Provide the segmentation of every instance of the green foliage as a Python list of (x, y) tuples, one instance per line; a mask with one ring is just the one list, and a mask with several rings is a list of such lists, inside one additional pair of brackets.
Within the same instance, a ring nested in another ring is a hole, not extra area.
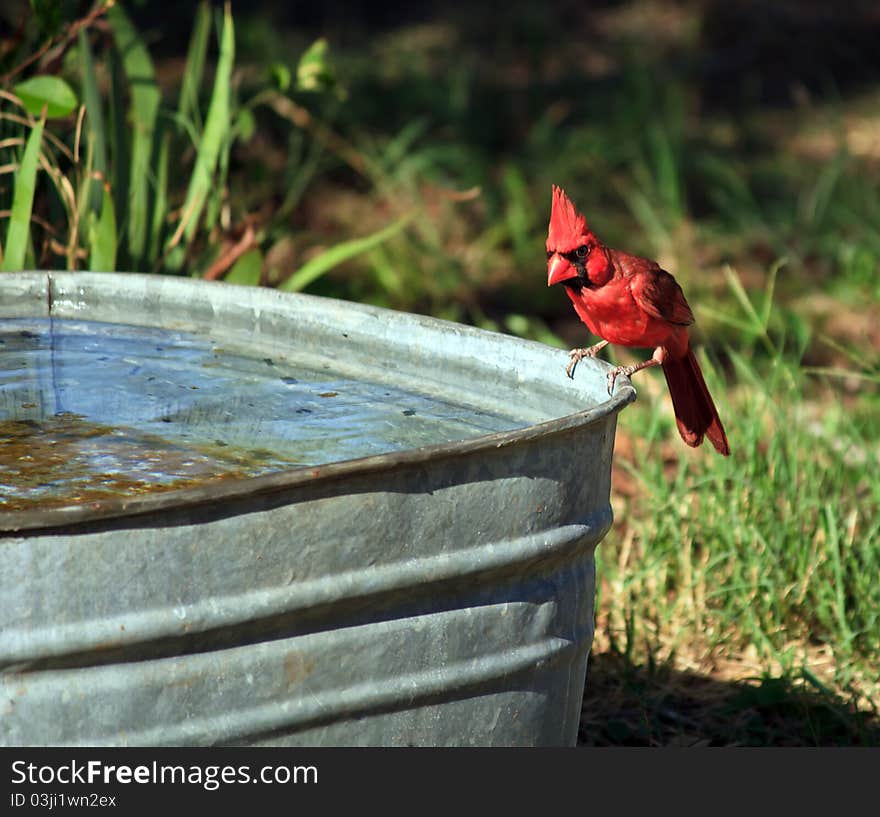
[(208, 51), (211, 23), (211, 9), (207, 3), (200, 3), (197, 10), (194, 26), (191, 34), (186, 61), (186, 68), (183, 74), (177, 112), (178, 120), (183, 123), (190, 123), (195, 130), (201, 129), (202, 119), (199, 101), (199, 89), (202, 83), (205, 63)]
[(126, 78), (131, 99), (128, 117), (131, 133), (131, 142), (129, 150), (130, 164), (127, 169), (129, 177), (129, 195), (125, 217), (127, 224), (127, 253), (135, 267), (140, 267), (149, 255), (148, 240), (151, 164), (154, 134), (160, 101), (160, 96), (150, 55), (120, 4), (115, 4), (108, 10), (108, 18), (112, 28), (116, 46)]
[(30, 221), (38, 168), (38, 160), (45, 122), (41, 120), (31, 128), (15, 182), (13, 203), (8, 225), (1, 270), (6, 271), (22, 270), (24, 262), (29, 240)]
[(300, 291), (333, 267), (377, 247), (398, 233), (412, 221), (414, 213), (401, 218), (395, 222), (379, 231), (367, 236), (339, 243), (328, 249), (311, 259), (281, 284), (279, 288), (288, 291)]
[(228, 283), (253, 286), (259, 285), (261, 277), (261, 272), (264, 261), (263, 255), (259, 249), (252, 249), (241, 256), (226, 275), (224, 280)]
[[(34, 55), (20, 54), (8, 74), (33, 73), (15, 83), (0, 104), (19, 106), (21, 113), (0, 114), (15, 135), (9, 144), (28, 144), (25, 160), (14, 166), (16, 198), (8, 229), (7, 266), (22, 263), (32, 224), (36, 224), (41, 265), (55, 266), (59, 255), (67, 268), (127, 269), (200, 275), (217, 264), (235, 271), (234, 279), (258, 282), (251, 254), (248, 267), (216, 257), (222, 234), (238, 229), (235, 219), (247, 219), (246, 202), (235, 201), (228, 194), (234, 147), (251, 141), (259, 128), (257, 109), (281, 101), (304, 115), (287, 120), (297, 130), (311, 123), (310, 115), (277, 90), (308, 93), (312, 98), (345, 99), (345, 92), (330, 64), (327, 40), (319, 39), (303, 51), (296, 67), (296, 89), (291, 89), (292, 67), (274, 62), (269, 85), (258, 88), (241, 104), (233, 79), (235, 64), (235, 33), (230, 3), (216, 14), (208, 1), (202, 0), (196, 12), (177, 102), (173, 109), (158, 86), (153, 56), (122, 2), (98, 2), (84, 19), (75, 20), (73, 4), (34, 4), (34, 23), (39, 34)], [(338, 242), (304, 266), (288, 286), (299, 289), (334, 267), (374, 247), (400, 230), (401, 220), (364, 238)], [(43, 71), (40, 55), (50, 46), (70, 49), (64, 68), (82, 88), (82, 108), (67, 78)], [(303, 162), (277, 218), (287, 218), (316, 168), (314, 154)], [(201, 98), (211, 48), (212, 21), (217, 23), (218, 44), (207, 106)], [(89, 26), (105, 15), (112, 40), (92, 36)], [(273, 224), (256, 232), (255, 243), (273, 242), (277, 227)], [(41, 142), (33, 118), (44, 113), (51, 121)], [(35, 196), (35, 187), (46, 183), (47, 196)], [(40, 163), (48, 170), (43, 178), (35, 174)]]
[[(299, 61), (296, 72), (297, 86), (299, 90), (311, 92), (322, 92), (333, 91), (341, 98), (345, 97), (344, 89), (338, 82), (335, 74), (329, 62), (327, 41), (323, 38), (319, 38), (304, 52)], [(289, 73), (286, 77), (281, 71), (278, 75), (279, 84), (283, 86), (281, 90), (285, 90), (289, 83)]]
[(33, 116), (41, 116), (44, 106), (46, 109), (46, 117), (50, 119), (66, 117), (76, 109), (78, 101), (73, 89), (62, 79), (58, 77), (45, 75), (32, 77), (17, 84), (13, 87), (13, 92), (21, 101), (26, 111)]
[[(100, 215), (104, 206), (105, 198), (103, 191), (103, 182), (109, 179), (109, 166), (103, 109), (92, 52), (85, 31), (81, 30), (78, 37), (79, 54), (82, 64), (82, 81), (85, 116), (86, 140), (88, 153), (87, 168), (91, 169), (92, 180), (88, 185), (88, 207), (93, 214)], [(110, 206), (114, 207), (111, 199)]]
[(173, 271), (177, 271), (182, 267), (185, 257), (184, 246), (193, 242), (202, 212), (216, 178), (216, 172), (221, 152), (228, 154), (231, 127), (230, 109), (231, 77), (234, 60), (234, 32), (231, 11), (227, 4), (224, 15), (218, 65), (204, 129), (199, 142), (195, 165), (189, 184), (178, 227), (170, 238), (167, 246), (165, 264)]
[(64, 23), (72, 17), (76, 4), (75, 0), (29, 0), (30, 5), (36, 21), (38, 29), (45, 38), (53, 38), (59, 33)]
[(90, 211), (88, 215), (88, 243), (90, 248), (89, 269), (95, 271), (114, 271), (116, 267), (116, 251), (118, 242), (113, 201), (108, 189), (103, 189), (102, 205), (99, 211)]

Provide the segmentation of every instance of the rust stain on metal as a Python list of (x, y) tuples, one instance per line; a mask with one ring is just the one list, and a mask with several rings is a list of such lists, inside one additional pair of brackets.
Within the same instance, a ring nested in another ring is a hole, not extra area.
[(299, 652), (293, 651), (288, 653), (283, 662), (284, 670), (286, 678), (289, 684), (293, 685), (302, 682), (312, 671), (314, 664), (313, 660), (308, 659)]

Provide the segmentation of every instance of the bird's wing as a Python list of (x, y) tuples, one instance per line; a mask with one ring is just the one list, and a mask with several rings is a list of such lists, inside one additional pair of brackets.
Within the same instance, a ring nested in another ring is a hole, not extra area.
[(655, 262), (633, 256), (625, 256), (618, 259), (621, 271), (629, 280), (631, 293), (637, 304), (649, 315), (676, 325), (687, 326), (694, 322), (694, 317), (681, 288), (673, 276), (664, 270)]

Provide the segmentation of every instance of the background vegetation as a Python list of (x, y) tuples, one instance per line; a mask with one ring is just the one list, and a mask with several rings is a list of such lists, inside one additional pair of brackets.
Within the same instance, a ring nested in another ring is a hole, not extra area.
[[(464, 3), (368, 4), (175, 4), (33, 1), (4, 4), (0, 53), (0, 237), (3, 270), (38, 267), (141, 270), (300, 290), (431, 314), (570, 348), (588, 340), (563, 294), (546, 288), (543, 248), (552, 182), (564, 185), (608, 244), (655, 257), (681, 282), (697, 317), (696, 341), (731, 442), (730, 459), (680, 444), (661, 376), (638, 375), (639, 401), (621, 415), (614, 464), (615, 528), (599, 548), (597, 626), (580, 735), (583, 744), (880, 744), (880, 455), (880, 22), (873, 2), (666, 0), (505, 4), (504, 12)], [(634, 361), (632, 351), (612, 349), (611, 360)]]

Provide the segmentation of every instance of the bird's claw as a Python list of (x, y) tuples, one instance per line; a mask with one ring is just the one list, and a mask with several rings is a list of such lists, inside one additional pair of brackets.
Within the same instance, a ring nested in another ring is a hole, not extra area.
[(566, 367), (566, 373), (569, 378), (573, 379), (574, 370), (577, 365), (587, 354), (588, 350), (586, 349), (577, 348), (569, 351), (569, 355), (570, 359)]
[(574, 371), (578, 363), (586, 357), (595, 358), (600, 350), (607, 344), (600, 343), (593, 346), (585, 348), (576, 348), (569, 351), (570, 360), (566, 367), (566, 373), (570, 379), (573, 379)]
[(617, 366), (608, 372), (607, 376), (607, 389), (610, 396), (613, 393), (614, 385), (617, 378), (620, 374), (630, 377), (637, 369), (637, 367), (631, 366)]

